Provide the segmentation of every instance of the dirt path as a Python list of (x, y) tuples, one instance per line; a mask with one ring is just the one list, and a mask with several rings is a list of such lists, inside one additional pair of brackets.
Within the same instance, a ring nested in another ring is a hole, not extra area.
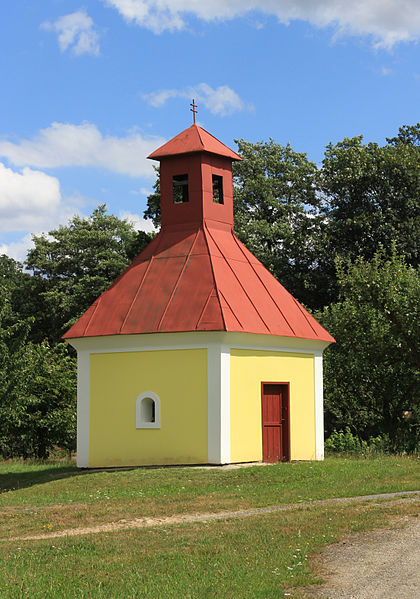
[(288, 504), (253, 509), (202, 514), (189, 514), (160, 518), (137, 518), (133, 520), (122, 519), (116, 522), (112, 522), (92, 527), (65, 529), (41, 534), (0, 539), (4, 541), (38, 540), (69, 537), (139, 528), (145, 528), (177, 524), (199, 522), (232, 518), (240, 518), (289, 510), (320, 505), (330, 505), (344, 503), (350, 503), (388, 499), (396, 501), (418, 501), (420, 497), (420, 491), (404, 491), (406, 492), (389, 493), (343, 498), (335, 498)]
[(326, 549), (317, 563), (317, 567), (321, 569), (321, 576), (328, 581), (320, 587), (308, 589), (311, 598), (346, 599), (416, 599), (420, 597), (420, 518), (414, 519), (405, 518), (396, 523), (392, 529), (379, 529), (366, 533), (348, 535), (338, 544), (333, 545)]

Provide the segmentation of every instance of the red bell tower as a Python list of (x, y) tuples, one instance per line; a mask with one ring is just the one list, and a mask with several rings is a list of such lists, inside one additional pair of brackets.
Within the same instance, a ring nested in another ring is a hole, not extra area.
[(194, 124), (148, 156), (149, 159), (160, 160), (161, 221), (162, 228), (167, 229), (181, 224), (201, 226), (205, 220), (233, 229), (233, 221), (232, 161), (243, 159), (202, 128)]

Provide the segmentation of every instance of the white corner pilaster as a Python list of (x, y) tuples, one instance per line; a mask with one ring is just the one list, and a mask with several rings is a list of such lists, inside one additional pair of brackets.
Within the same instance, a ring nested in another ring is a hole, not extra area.
[(230, 347), (222, 345), (219, 343), (209, 343), (208, 350), (208, 462), (214, 464), (223, 464), (230, 463)]
[(89, 467), (89, 448), (90, 404), (90, 352), (81, 350), (78, 350), (78, 357), (77, 361), (78, 367), (77, 398), (77, 466), (82, 468)]
[(316, 460), (324, 460), (324, 417), (323, 394), (323, 363), (322, 352), (316, 352), (314, 356), (314, 376), (315, 398), (315, 446)]
[(221, 414), (220, 429), (221, 427), (221, 446), (220, 451), (221, 463), (225, 464), (230, 463), (230, 347), (223, 345), (222, 344), (220, 356), (221, 382), (220, 392)]

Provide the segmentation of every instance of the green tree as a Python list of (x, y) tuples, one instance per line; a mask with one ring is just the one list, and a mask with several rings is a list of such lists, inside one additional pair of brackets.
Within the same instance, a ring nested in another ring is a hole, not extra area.
[(282, 146), (271, 139), (267, 142), (250, 143), (241, 139), (236, 142), (243, 161), (234, 164), (234, 201), (235, 229), (238, 236), (254, 254), (290, 292), (302, 302), (315, 308), (325, 304), (327, 282), (318, 267), (319, 242), (322, 236), (322, 222), (319, 211), (319, 197), (317, 191), (317, 167), (313, 162), (309, 161), (306, 154), (295, 152), (290, 145)]
[(161, 222), (160, 199), (160, 168), (154, 165), (154, 169), (156, 174), (156, 179), (153, 185), (153, 193), (150, 194), (147, 199), (147, 207), (144, 213), (144, 218), (152, 220), (155, 227), (159, 227)]
[(40, 323), (40, 328), (52, 342), (56, 342), (68, 327), (72, 325), (93, 302), (120, 274), (152, 238), (144, 232), (136, 232), (131, 224), (112, 215), (106, 214), (106, 205), (100, 205), (87, 219), (75, 215), (67, 226), (61, 226), (47, 235), (33, 236), (35, 247), (28, 252), (26, 266), (33, 271), (33, 285), (38, 285), (44, 306), (43, 314), (48, 314), (48, 324)]
[(28, 340), (36, 342), (40, 342), (45, 338), (49, 336), (51, 325), (50, 319), (46, 309), (43, 293), (46, 289), (47, 280), (41, 277), (34, 277), (29, 273), (23, 271), (23, 265), (5, 255), (0, 255), (0, 286), (8, 290), (11, 310), (15, 317), (27, 322), (30, 320), (32, 323), (28, 335)]
[(23, 344), (15, 351), (4, 354), (4, 347), (0, 351), (2, 355), (2, 366), (0, 370), (0, 377), (2, 384), (0, 391), (0, 453), (4, 458), (15, 457), (46, 459), (55, 445), (70, 451), (75, 449), (76, 437), (76, 376), (75, 359), (70, 357), (65, 344), (58, 344), (51, 349), (46, 341), (40, 344)]
[(404, 125), (399, 128), (398, 136), (391, 138), (387, 138), (387, 143), (394, 146), (397, 146), (402, 144), (412, 146), (420, 147), (420, 122), (415, 125)]
[(363, 440), (380, 435), (387, 436), (392, 451), (401, 450), (414, 451), (419, 446), (420, 386), (419, 353), (420, 345), (420, 272), (394, 252), (388, 258), (382, 248), (370, 262), (360, 258), (354, 263), (346, 266), (342, 261), (338, 261), (338, 277), (340, 292), (340, 301), (326, 308), (316, 316), (338, 341), (325, 351), (325, 397), (327, 436), (335, 429), (343, 429), (347, 426)]
[(419, 127), (401, 127), (399, 135), (382, 148), (376, 143), (363, 144), (363, 137), (347, 138), (335, 145), (328, 144), (320, 173), (320, 188), (323, 194), (325, 219), (328, 225), (322, 257), (323, 267), (330, 272), (334, 270), (334, 259), (337, 255), (353, 259), (360, 256), (370, 260), (381, 245), (389, 256), (392, 252), (392, 246), (396, 244), (399, 254), (405, 256), (409, 263), (415, 266), (420, 264), (420, 164)]
[(0, 259), (0, 263), (11, 267), (10, 277), (0, 278), (0, 454), (4, 457), (30, 457), (45, 458), (55, 445), (70, 450), (75, 448), (76, 376), (75, 359), (70, 357), (66, 346), (62, 343), (51, 349), (46, 341), (41, 344), (35, 344), (27, 341), (34, 318), (23, 318), (14, 311), (12, 304), (12, 297), (16, 273), (18, 280), (20, 271), (13, 262)]

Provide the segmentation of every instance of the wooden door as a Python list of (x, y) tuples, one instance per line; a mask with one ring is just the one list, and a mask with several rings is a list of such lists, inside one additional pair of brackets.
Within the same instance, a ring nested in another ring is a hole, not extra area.
[(290, 459), (289, 436), (289, 385), (286, 383), (262, 383), (262, 429), (263, 451), (263, 462), (270, 462), (287, 461)]

